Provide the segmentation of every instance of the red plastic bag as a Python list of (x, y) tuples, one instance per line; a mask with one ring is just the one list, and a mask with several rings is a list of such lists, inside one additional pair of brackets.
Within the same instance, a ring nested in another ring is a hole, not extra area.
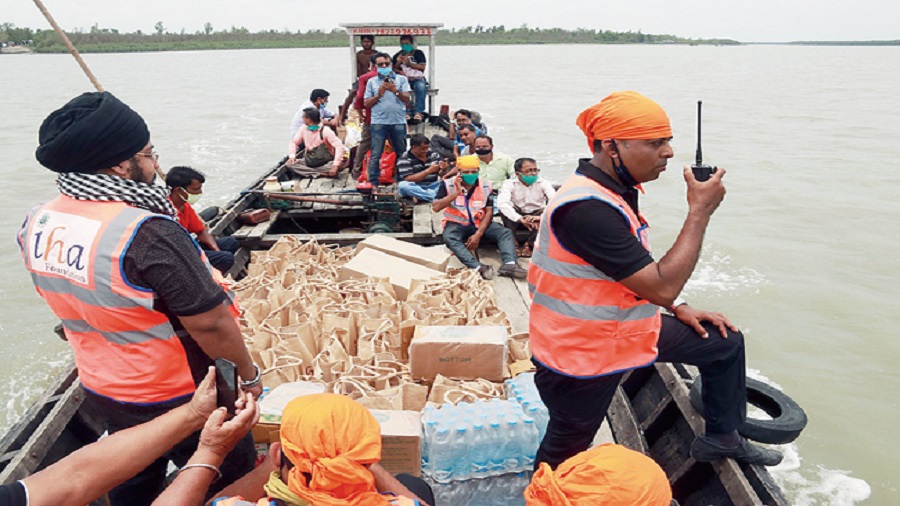
[[(389, 150), (387, 145), (384, 153), (382, 154), (379, 165), (380, 170), (379, 181), (380, 184), (394, 184), (394, 172), (397, 155), (393, 150)], [(368, 169), (371, 153), (369, 150), (365, 156), (363, 161), (361, 174), (358, 179), (359, 182), (368, 181)]]

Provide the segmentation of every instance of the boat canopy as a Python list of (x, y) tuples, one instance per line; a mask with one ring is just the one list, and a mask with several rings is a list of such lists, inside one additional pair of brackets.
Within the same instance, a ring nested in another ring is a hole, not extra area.
[(391, 36), (412, 35), (419, 42), (424, 35), (428, 37), (427, 77), (429, 89), (428, 94), (428, 105), (429, 115), (433, 109), (433, 101), (438, 92), (435, 77), (435, 38), (438, 28), (442, 27), (444, 23), (395, 23), (385, 22), (383, 23), (343, 23), (338, 26), (345, 29), (348, 34), (351, 52), (351, 71), (352, 81), (358, 79), (356, 63), (357, 43), (356, 37), (364, 35), (381, 36)]

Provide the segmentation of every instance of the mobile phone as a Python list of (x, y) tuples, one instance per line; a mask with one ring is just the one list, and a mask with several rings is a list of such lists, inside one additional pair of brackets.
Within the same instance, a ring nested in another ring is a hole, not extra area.
[(240, 395), (240, 388), (237, 369), (236, 365), (227, 359), (221, 358), (215, 359), (217, 399), (217, 406), (221, 407), (225, 407), (228, 414), (234, 416), (236, 411), (235, 404)]

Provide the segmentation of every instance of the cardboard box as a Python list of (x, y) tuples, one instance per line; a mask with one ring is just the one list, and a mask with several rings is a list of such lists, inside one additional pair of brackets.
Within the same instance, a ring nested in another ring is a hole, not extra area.
[(506, 369), (508, 332), (504, 326), (417, 326), (409, 349), (411, 373), (414, 379), (432, 380), (439, 374), (450, 378), (467, 379), (483, 378), (492, 381), (502, 381)]
[(357, 244), (357, 252), (367, 248), (371, 248), (388, 254), (444, 273), (453, 254), (443, 247), (437, 248), (430, 248), (403, 241), (387, 236), (379, 234), (374, 234)]
[(382, 454), (380, 465), (392, 474), (404, 473), (419, 477), (421, 469), (421, 412), (411, 411), (369, 410), (381, 425), (382, 443)]
[(368, 247), (359, 251), (353, 259), (343, 266), (340, 275), (340, 280), (369, 277), (388, 278), (399, 301), (405, 301), (413, 279), (427, 280), (442, 273)]

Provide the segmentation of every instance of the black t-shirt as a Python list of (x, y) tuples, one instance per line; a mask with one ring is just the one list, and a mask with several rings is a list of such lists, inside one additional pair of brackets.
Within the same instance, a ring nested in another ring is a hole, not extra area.
[[(418, 64), (426, 64), (426, 58), (423, 52), (418, 49), (414, 49), (410, 54), (409, 63)], [(399, 56), (405, 54), (403, 50), (396, 52), (393, 57), (393, 61), (394, 65), (399, 65)]]
[[(133, 285), (152, 289), (157, 296), (153, 308), (166, 315), (176, 331), (184, 330), (178, 316), (194, 316), (211, 310), (229, 298), (213, 279), (200, 257), (196, 244), (186, 231), (175, 221), (163, 219), (150, 219), (140, 226), (124, 256), (123, 267), (126, 280)], [(189, 335), (180, 337), (195, 383), (200, 383), (212, 361)]]
[(25, 488), (23, 484), (18, 481), (14, 483), (5, 485), (0, 485), (0, 506), (27, 506), (28, 502)]
[[(632, 233), (626, 218), (617, 210), (608, 204), (597, 200), (583, 200), (570, 203), (560, 207), (552, 214), (551, 224), (561, 245), (617, 281), (632, 275), (653, 262), (653, 258)], [(580, 159), (577, 171), (616, 193), (621, 195), (634, 212), (638, 213), (638, 191), (634, 188), (626, 188), (596, 167), (590, 164), (588, 159)]]

